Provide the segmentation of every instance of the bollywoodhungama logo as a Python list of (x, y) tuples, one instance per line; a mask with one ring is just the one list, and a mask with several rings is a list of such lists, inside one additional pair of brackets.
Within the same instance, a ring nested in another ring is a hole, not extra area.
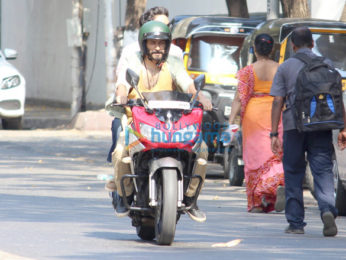
[[(125, 143), (128, 149), (140, 143), (139, 139), (144, 138), (148, 140), (153, 143), (191, 143), (191, 144), (209, 140), (213, 140), (213, 142), (222, 142), (226, 143), (230, 142), (231, 138), (231, 133), (221, 131), (229, 125), (225, 123), (223, 124), (218, 123), (210, 124), (212, 123), (198, 124), (200, 123), (192, 124), (172, 124), (168, 123), (162, 124), (158, 123), (154, 126), (149, 125), (144, 123), (139, 123), (139, 131), (135, 130), (128, 126), (125, 131)], [(131, 134), (137, 138), (130, 137)]]

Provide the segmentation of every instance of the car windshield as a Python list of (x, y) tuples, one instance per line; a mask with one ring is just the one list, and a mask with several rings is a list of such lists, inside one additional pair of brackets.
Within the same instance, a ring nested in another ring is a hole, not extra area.
[(191, 42), (190, 53), (188, 61), (188, 69), (198, 71), (221, 74), (234, 74), (238, 71), (239, 67), (239, 54), (240, 48), (243, 42), (244, 38), (239, 36), (234, 37), (220, 36), (203, 36), (193, 38)]
[[(343, 78), (346, 78), (346, 34), (331, 34), (319, 33), (313, 32), (314, 47), (313, 47), (312, 51), (317, 55), (325, 57), (331, 60), (336, 69), (337, 69)], [(285, 57), (289, 57), (293, 55), (293, 51), (290, 43), (286, 45), (288, 46)]]

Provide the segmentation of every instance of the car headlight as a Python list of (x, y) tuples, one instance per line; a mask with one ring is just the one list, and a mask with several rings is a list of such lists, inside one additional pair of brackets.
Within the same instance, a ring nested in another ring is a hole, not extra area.
[(20, 85), (21, 81), (19, 76), (17, 75), (9, 77), (3, 79), (3, 81), (1, 83), (1, 89), (8, 89), (16, 87)]

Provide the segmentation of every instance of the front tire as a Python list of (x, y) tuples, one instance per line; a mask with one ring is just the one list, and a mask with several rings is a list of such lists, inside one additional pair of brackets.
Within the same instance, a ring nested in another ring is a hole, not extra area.
[(155, 231), (157, 243), (160, 245), (169, 245), (173, 242), (175, 234), (176, 225), (177, 217), (177, 175), (176, 170), (168, 169), (163, 169), (162, 173), (157, 182), (157, 200), (158, 204), (155, 210)]
[(244, 178), (244, 166), (242, 165), (238, 165), (238, 152), (236, 148), (234, 147), (232, 148), (231, 148), (228, 161), (229, 165), (228, 170), (228, 174), (224, 174), (229, 177), (229, 182), (230, 186), (242, 186)]
[(3, 118), (2, 121), (2, 125), (3, 129), (10, 130), (18, 130), (22, 129), (22, 117), (18, 117), (16, 118)]
[(343, 185), (339, 175), (337, 162), (335, 159), (334, 162), (333, 169), (335, 181), (335, 205), (338, 210), (338, 215), (341, 216), (346, 216), (346, 203), (345, 205), (346, 197), (346, 191)]

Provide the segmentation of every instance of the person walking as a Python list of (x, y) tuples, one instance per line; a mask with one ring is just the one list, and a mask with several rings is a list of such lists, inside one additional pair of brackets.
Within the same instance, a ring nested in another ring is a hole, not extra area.
[[(236, 75), (239, 81), (237, 92), (233, 101), (229, 122), (230, 125), (234, 124), (236, 117), (240, 111), (243, 137), (243, 155), (247, 197), (248, 204), (247, 208), (249, 212), (254, 213), (269, 212), (274, 210), (279, 211), (283, 211), (285, 202), (284, 195), (284, 179), (282, 163), (280, 154), (273, 154), (270, 148), (270, 140), (269, 135), (271, 124), (270, 118), (271, 112), (271, 105), (273, 98), (269, 94), (272, 81), (279, 64), (269, 58), (274, 44), (273, 38), (266, 34), (260, 34), (255, 39), (254, 51), (257, 59), (254, 63), (241, 69)], [(281, 123), (277, 131), (282, 132)]]
[[(302, 186), (306, 168), (306, 157), (308, 161), (314, 178), (315, 190), (315, 196), (318, 202), (322, 221), (324, 225), (323, 230), (323, 236), (335, 236), (337, 233), (337, 227), (335, 223), (335, 219), (337, 215), (337, 210), (335, 207), (332, 153), (333, 153), (332, 136), (332, 130), (325, 131), (299, 132), (292, 111), (292, 106), (295, 96), (295, 88), (299, 73), (305, 66), (304, 62), (297, 58), (291, 57), (279, 66), (273, 82), (270, 94), (275, 97), (272, 106), (272, 114), (271, 145), (273, 153), (277, 154), (283, 152), (283, 162), (285, 181), (285, 190), (286, 200), (285, 215), (289, 224), (285, 231), (287, 233), (300, 234), (304, 234), (304, 213), (303, 190)], [(312, 51), (314, 44), (311, 31), (306, 27), (299, 27), (294, 29), (291, 35), (291, 40), (293, 49), (296, 54), (304, 54), (312, 59), (317, 57)], [(279, 137), (280, 135), (278, 127), (281, 113), (285, 103), (285, 109), (282, 116), (284, 129), (283, 138), (283, 147)], [(338, 138), (340, 148), (345, 149), (346, 129), (341, 130)], [(344, 122), (346, 126), (345, 110), (343, 105)], [(331, 65), (329, 60), (325, 59), (324, 63)]]

